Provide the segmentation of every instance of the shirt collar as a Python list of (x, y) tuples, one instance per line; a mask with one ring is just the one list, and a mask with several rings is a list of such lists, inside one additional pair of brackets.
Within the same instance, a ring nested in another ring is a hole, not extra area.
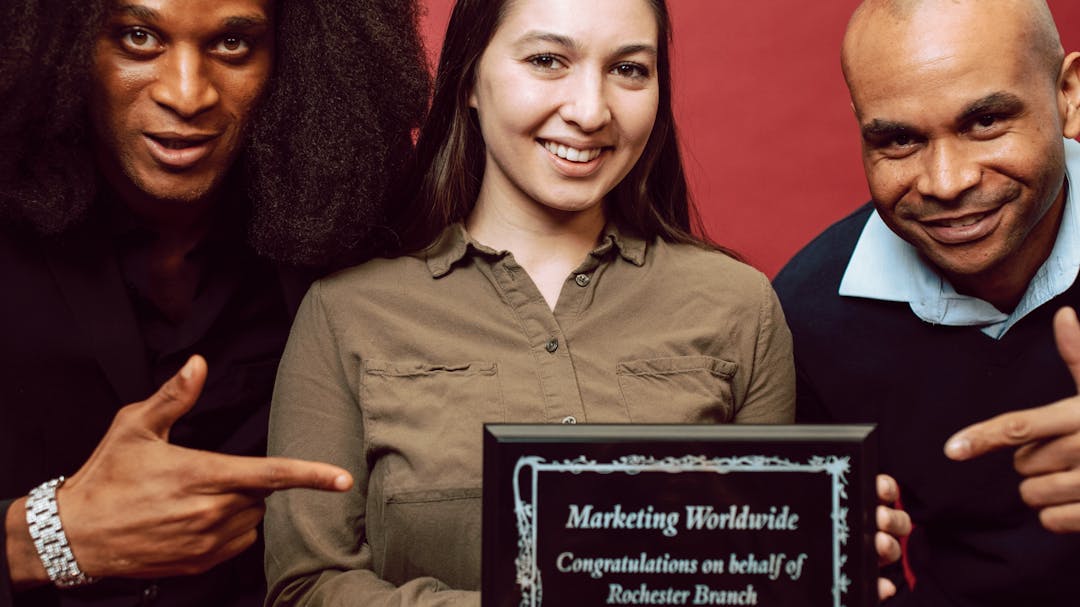
[(605, 226), (598, 246), (590, 254), (595, 257), (601, 257), (614, 248), (624, 260), (636, 266), (641, 267), (645, 264), (646, 242), (642, 239), (622, 232), (611, 223)]
[(1037, 272), (1015, 310), (1007, 315), (984, 300), (959, 293), (922, 258), (914, 247), (899, 237), (887, 227), (876, 211), (872, 212), (855, 247), (839, 288), (840, 296), (856, 297), (908, 303), (914, 313), (925, 322), (953, 326), (979, 326), (986, 335), (998, 339), (1017, 322), (1029, 313), (1068, 289), (1074, 282), (1080, 269), (1080, 202), (1070, 184), (1080, 176), (1080, 143), (1066, 139), (1066, 198), (1062, 221), (1051, 254)]
[[(422, 253), (433, 278), (439, 278), (450, 273), (459, 261), (465, 258), (470, 252), (492, 258), (500, 258), (508, 254), (508, 251), (497, 251), (476, 241), (467, 231), (462, 223), (455, 223), (445, 229), (435, 242)], [(640, 268), (645, 263), (646, 241), (619, 231), (615, 226), (610, 224), (604, 227), (599, 244), (589, 253), (595, 257), (603, 257), (614, 248), (623, 259)]]

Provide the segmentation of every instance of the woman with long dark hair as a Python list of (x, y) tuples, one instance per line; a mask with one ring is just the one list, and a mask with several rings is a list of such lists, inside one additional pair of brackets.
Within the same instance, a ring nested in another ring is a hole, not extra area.
[(477, 604), (480, 579), (481, 425), (485, 422), (587, 423), (596, 422), (779, 423), (793, 420), (793, 372), (790, 336), (767, 279), (695, 233), (671, 110), (668, 14), (663, 0), (459, 0), (452, 15), (442, 54), (430, 116), (419, 138), (415, 171), (397, 218), (404, 255), (367, 263), (316, 283), (301, 308), (280, 368), (271, 421), (271, 453), (330, 462), (351, 470), (357, 487), (345, 496), (286, 491), (270, 497), (267, 518), (267, 567), (271, 604)]

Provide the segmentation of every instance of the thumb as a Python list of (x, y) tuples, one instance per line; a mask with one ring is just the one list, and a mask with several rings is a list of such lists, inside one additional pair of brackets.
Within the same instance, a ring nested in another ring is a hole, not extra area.
[(1068, 368), (1080, 393), (1080, 320), (1078, 320), (1076, 311), (1070, 307), (1063, 307), (1056, 312), (1053, 322), (1054, 333), (1058, 351), (1062, 359)]
[(208, 371), (206, 360), (198, 355), (193, 355), (177, 373), (163, 384), (156, 392), (143, 402), (143, 419), (147, 429), (167, 441), (170, 428), (178, 419), (192, 408), (202, 391)]

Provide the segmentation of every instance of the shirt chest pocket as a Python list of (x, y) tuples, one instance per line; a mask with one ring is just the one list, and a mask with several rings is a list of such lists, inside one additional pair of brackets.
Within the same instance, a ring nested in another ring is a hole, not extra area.
[(708, 356), (680, 356), (626, 361), (618, 363), (616, 372), (621, 395), (631, 421), (637, 423), (727, 423), (734, 418), (734, 405), (732, 384), (737, 368), (737, 363)]
[(389, 496), (399, 492), (480, 486), (483, 423), (505, 422), (505, 412), (496, 364), (491, 362), (468, 362), (460, 364), (437, 364), (410, 362), (365, 361), (360, 389), (360, 400), (363, 411), (368, 452), (376, 459), (386, 482), (385, 489)]

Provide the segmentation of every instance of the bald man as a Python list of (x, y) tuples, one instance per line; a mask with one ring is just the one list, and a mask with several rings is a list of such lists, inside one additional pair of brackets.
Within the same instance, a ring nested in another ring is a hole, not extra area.
[(865, 2), (852, 17), (843, 45), (842, 64), (862, 138), (863, 162), (873, 201), (830, 228), (794, 257), (774, 283), (793, 331), (798, 377), (798, 416), (804, 421), (879, 423), (882, 471), (898, 479), (904, 504), (916, 526), (907, 548), (915, 588), (901, 587), (895, 605), (991, 606), (996, 605), (1080, 606), (1072, 581), (1080, 568), (1080, 420), (1080, 325), (1069, 307), (1080, 305), (1080, 187), (1080, 149), (1080, 54), (1064, 54), (1049, 8), (1040, 0), (881, 0)]

